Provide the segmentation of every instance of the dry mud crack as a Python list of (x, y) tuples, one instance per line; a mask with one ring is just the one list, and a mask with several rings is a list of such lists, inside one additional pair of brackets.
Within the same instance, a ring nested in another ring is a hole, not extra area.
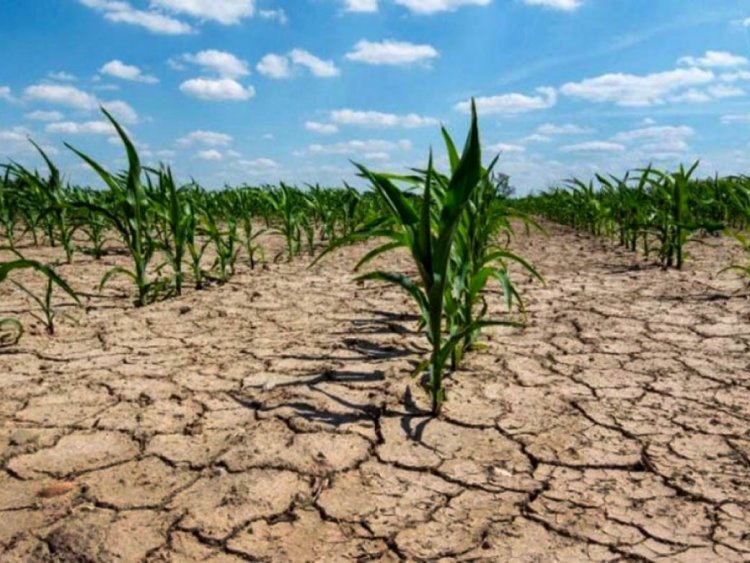
[[(32, 332), (17, 349), (0, 353), (0, 561), (332, 561), (343, 560), (584, 561), (750, 561), (750, 300), (733, 292), (743, 287), (734, 276), (715, 276), (733, 252), (726, 240), (696, 248), (686, 272), (663, 271), (628, 253), (551, 225), (549, 238), (522, 235), (516, 245), (547, 277), (546, 287), (522, 281), (529, 310), (527, 328), (489, 330), (486, 350), (473, 354), (449, 384), (449, 400), (440, 420), (421, 415), (426, 399), (407, 373), (424, 350), (408, 303), (395, 289), (352, 283), (349, 268), (365, 249), (349, 248), (310, 270), (302, 262), (243, 272), (229, 284), (136, 311), (127, 305), (126, 285), (102, 298), (95, 295), (98, 279), (107, 266), (82, 259), (60, 270), (77, 288), (90, 294), (78, 326), (67, 323), (53, 340)], [(2, 288), (3, 312), (27, 309), (18, 294)], [(405, 257), (390, 257), (391, 267), (407, 267)], [(37, 258), (51, 259), (53, 251), (37, 251)]]

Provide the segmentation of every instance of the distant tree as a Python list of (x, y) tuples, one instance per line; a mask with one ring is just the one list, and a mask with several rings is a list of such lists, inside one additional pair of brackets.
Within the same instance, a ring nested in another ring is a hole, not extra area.
[(516, 188), (510, 184), (510, 176), (500, 172), (492, 172), (491, 180), (495, 187), (497, 194), (501, 197), (506, 198), (510, 198), (514, 196), (516, 192)]

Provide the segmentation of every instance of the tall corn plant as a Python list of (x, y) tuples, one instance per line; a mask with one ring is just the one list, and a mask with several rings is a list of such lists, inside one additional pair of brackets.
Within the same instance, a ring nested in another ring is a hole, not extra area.
[(393, 181), (404, 177), (374, 172), (361, 165), (356, 164), (361, 176), (366, 179), (386, 203), (386, 216), (371, 222), (359, 230), (331, 245), (318, 259), (330, 250), (348, 243), (373, 237), (385, 237), (387, 241), (366, 254), (356, 267), (358, 269), (380, 255), (398, 248), (407, 248), (420, 275), (417, 280), (398, 272), (374, 271), (358, 276), (356, 280), (371, 280), (385, 282), (399, 287), (413, 299), (421, 314), (421, 323), (431, 348), (430, 356), (419, 368), (428, 370), (428, 382), (426, 386), (431, 398), (433, 416), (438, 414), (445, 399), (444, 378), (447, 363), (454, 349), (467, 333), (481, 326), (495, 323), (483, 320), (475, 320), (453, 333), (447, 333), (445, 322), (446, 296), (451, 283), (451, 260), (457, 231), (462, 217), (485, 172), (481, 164), (481, 152), (476, 109), (472, 102), (471, 127), (461, 156), (455, 161), (450, 177), (441, 182), (433, 167), (432, 154), (422, 180), (422, 198), (415, 198), (400, 189)]
[(133, 280), (137, 290), (135, 305), (140, 308), (153, 300), (158, 283), (149, 280), (147, 270), (156, 249), (156, 243), (149, 223), (149, 200), (142, 179), (142, 171), (140, 161), (135, 147), (122, 127), (105, 109), (100, 109), (115, 128), (125, 147), (129, 164), (127, 172), (120, 176), (113, 175), (90, 157), (66, 143), (66, 146), (81, 158), (94, 170), (110, 189), (113, 197), (112, 205), (107, 207), (88, 202), (79, 202), (78, 205), (99, 213), (106, 217), (125, 243), (132, 261), (132, 269), (116, 267), (108, 271), (101, 280), (100, 288), (104, 287), (114, 276), (123, 275)]

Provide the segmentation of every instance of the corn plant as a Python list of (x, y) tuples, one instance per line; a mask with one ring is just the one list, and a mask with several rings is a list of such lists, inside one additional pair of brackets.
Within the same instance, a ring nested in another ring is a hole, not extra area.
[(234, 273), (239, 253), (239, 244), (238, 227), (236, 218), (231, 216), (226, 219), (226, 227), (222, 228), (212, 204), (208, 203), (203, 209), (204, 217), (202, 232), (213, 244), (216, 256), (212, 270), (217, 271), (219, 276), (215, 279), (221, 284), (226, 283)]
[(104, 287), (114, 276), (123, 275), (133, 280), (137, 288), (136, 307), (144, 306), (155, 298), (162, 283), (149, 279), (147, 270), (156, 249), (156, 242), (151, 231), (149, 221), (149, 200), (142, 181), (142, 171), (139, 158), (134, 146), (121, 126), (103, 107), (101, 110), (115, 128), (126, 150), (129, 166), (127, 172), (120, 176), (113, 175), (93, 159), (66, 143), (66, 146), (86, 162), (106, 184), (111, 192), (113, 200), (110, 206), (106, 207), (88, 202), (79, 202), (80, 206), (98, 213), (107, 218), (111, 225), (118, 233), (128, 249), (133, 265), (132, 269), (117, 266), (108, 271), (101, 280), (100, 289)]
[[(42, 310), (42, 315), (31, 314), (44, 324), (49, 335), (55, 334), (55, 312), (52, 301), (53, 287), (57, 286), (74, 299), (76, 303), (80, 304), (79, 298), (71, 287), (50, 267), (33, 260), (24, 259), (20, 254), (18, 259), (0, 264), (0, 283), (5, 282), (12, 271), (24, 269), (32, 269), (46, 277), (47, 281), (44, 297), (39, 297), (18, 282), (12, 281), (15, 285), (34, 300)], [(16, 319), (0, 319), (0, 346), (14, 345), (19, 341), (24, 332), (23, 325)]]
[[(309, 202), (300, 192), (282, 182), (280, 187), (266, 192), (269, 205), (280, 221), (281, 225), (269, 231), (283, 236), (285, 241), (287, 261), (291, 261), (301, 251), (301, 240), (303, 229), (303, 220), (305, 211), (309, 210)], [(277, 261), (281, 254), (276, 257)]]
[(162, 240), (157, 244), (166, 256), (174, 274), (174, 290), (177, 295), (182, 295), (184, 279), (183, 264), (188, 248), (188, 243), (196, 228), (195, 222), (191, 220), (191, 210), (184, 190), (178, 189), (170, 168), (166, 167), (155, 171), (158, 182), (158, 190), (152, 193), (152, 205), (156, 216), (162, 224)]
[[(457, 245), (465, 214), (475, 212), (471, 207), (472, 199), (490, 175), (494, 162), (487, 170), (483, 169), (476, 109), (472, 103), (471, 127), (461, 157), (446, 134), (451, 170), (450, 176), (442, 176), (435, 171), (431, 153), (426, 170), (414, 176), (403, 176), (373, 172), (360, 164), (355, 166), (385, 203), (386, 215), (370, 222), (350, 235), (330, 245), (319, 257), (340, 246), (372, 237), (385, 238), (385, 242), (368, 252), (356, 266), (356, 270), (384, 253), (400, 248), (408, 249), (419, 275), (417, 280), (399, 272), (375, 271), (360, 275), (355, 279), (381, 281), (398, 286), (411, 297), (420, 311), (420, 324), (430, 345), (430, 357), (417, 367), (417, 372), (428, 369), (427, 389), (430, 395), (432, 415), (438, 415), (445, 399), (444, 378), (448, 361), (467, 336), (486, 326), (513, 323), (485, 319), (483, 313), (458, 321), (458, 317), (447, 316), (457, 276), (463, 275), (456, 270)], [(394, 181), (406, 181), (412, 188), (419, 183), (422, 193), (419, 199), (399, 188)], [(497, 258), (489, 249), (484, 257), (487, 265)], [(482, 283), (475, 280), (475, 284), (483, 287)]]
[(43, 158), (49, 170), (49, 177), (45, 179), (35, 172), (31, 171), (19, 164), (15, 163), (11, 166), (11, 170), (18, 178), (29, 186), (39, 199), (37, 203), (41, 205), (41, 209), (35, 220), (43, 224), (51, 246), (55, 246), (58, 240), (65, 251), (67, 263), (71, 263), (75, 249), (74, 234), (78, 227), (70, 218), (67, 194), (62, 182), (62, 178), (59, 170), (41, 147), (30, 139), (31, 143)]
[(720, 274), (729, 271), (734, 271), (747, 278), (750, 283), (750, 239), (741, 233), (737, 232), (734, 232), (729, 234), (738, 241), (748, 260), (746, 264), (733, 264), (723, 269), (719, 272)]

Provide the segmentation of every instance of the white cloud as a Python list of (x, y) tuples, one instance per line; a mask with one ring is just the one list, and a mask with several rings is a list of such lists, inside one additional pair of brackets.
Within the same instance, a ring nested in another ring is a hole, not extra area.
[(686, 56), (679, 59), (679, 64), (706, 68), (725, 67), (733, 67), (744, 66), (748, 64), (748, 60), (745, 56), (736, 55), (726, 51), (711, 51), (709, 50), (701, 57)]
[(723, 124), (742, 123), (750, 123), (750, 114), (729, 114), (721, 116), (721, 121)]
[(142, 27), (153, 33), (171, 35), (189, 34), (193, 32), (193, 28), (189, 24), (158, 12), (138, 10), (134, 8), (127, 2), (119, 0), (78, 0), (82, 4), (103, 13), (106, 20), (118, 23), (125, 23)]
[(222, 160), (223, 158), (222, 153), (215, 149), (208, 149), (197, 152), (195, 156), (201, 160), (214, 161)]
[(105, 109), (115, 117), (118, 121), (130, 124), (138, 123), (138, 116), (136, 112), (130, 105), (123, 101), (115, 100), (116, 101), (103, 102), (102, 104)]
[(58, 121), (63, 120), (64, 116), (61, 112), (55, 111), (44, 111), (38, 110), (25, 114), (25, 118), (37, 121)]
[(344, 0), (345, 10), (349, 12), (368, 13), (378, 12), (378, 0)]
[(491, 153), (498, 153), (502, 154), (507, 153), (522, 153), (526, 151), (525, 147), (521, 145), (508, 143), (499, 143), (485, 147), (485, 150)]
[(286, 13), (283, 9), (262, 9), (264, 10), (259, 10), (258, 15), (261, 18), (267, 20), (276, 21), (282, 25), (288, 24), (288, 19)]
[(126, 64), (119, 60), (115, 59), (107, 63), (101, 67), (100, 72), (107, 75), (131, 81), (139, 82), (147, 84), (154, 84), (159, 82), (157, 78), (153, 76), (144, 74), (137, 66)]
[(69, 73), (62, 71), (57, 72), (52, 72), (48, 73), (48, 77), (53, 80), (61, 81), (66, 82), (72, 82), (78, 80), (75, 76)]
[[(544, 87), (535, 89), (538, 95), (532, 96), (516, 93), (505, 94), (493, 96), (476, 98), (477, 111), (485, 115), (496, 114), (514, 115), (532, 111), (547, 109), (555, 106), (557, 102), (557, 94), (554, 88)], [(455, 109), (462, 112), (467, 113), (471, 110), (471, 101), (465, 101), (456, 104)]]
[(240, 160), (236, 163), (244, 167), (260, 169), (274, 169), (279, 167), (279, 164), (275, 161), (271, 159), (260, 157), (262, 158), (250, 159), (246, 159)]
[(563, 152), (623, 152), (626, 150), (626, 146), (622, 144), (604, 141), (590, 141), (581, 143), (562, 146), (560, 149)]
[(535, 130), (537, 134), (545, 136), (570, 135), (575, 135), (591, 133), (592, 129), (573, 124), (568, 124), (558, 125), (547, 123), (540, 126)]
[(335, 124), (322, 123), (314, 121), (307, 121), (305, 124), (305, 129), (316, 133), (325, 135), (334, 134), (338, 132), (338, 128)]
[(423, 14), (430, 14), (447, 11), (453, 11), (463, 6), (467, 6), (471, 5), (478, 6), (485, 6), (490, 4), (492, 0), (394, 0), (396, 4), (402, 5), (414, 13)]
[(583, 3), (583, 0), (523, 0), (524, 3), (531, 6), (539, 6), (552, 9), (564, 11), (574, 11), (581, 7)]
[(0, 100), (10, 101), (14, 101), (14, 97), (12, 96), (12, 92), (10, 87), (6, 86), (0, 86)]
[(692, 67), (685, 69), (678, 69), (645, 75), (638, 75), (618, 73), (611, 73), (588, 79), (576, 83), (572, 82), (563, 85), (561, 92), (567, 96), (594, 102), (611, 102), (620, 106), (641, 107), (665, 103), (671, 97), (686, 88), (708, 84), (714, 80), (715, 76), (711, 71)]
[(314, 76), (325, 78), (335, 77), (340, 75), (340, 71), (336, 66), (333, 61), (321, 59), (305, 50), (299, 49), (294, 49), (286, 55), (282, 55), (271, 53), (264, 56), (256, 66), (258, 72), (268, 77), (278, 79), (289, 78), (292, 74), (292, 65), (307, 68)]
[(230, 144), (233, 140), (232, 136), (226, 134), (213, 131), (201, 130), (196, 130), (178, 139), (177, 143), (183, 146), (189, 146), (195, 144), (201, 144), (209, 146), (225, 146)]
[(80, 122), (67, 121), (47, 124), (45, 130), (50, 133), (55, 133), (73, 135), (86, 134), (110, 135), (117, 132), (109, 121), (101, 120)]
[(206, 71), (215, 73), (222, 77), (231, 78), (235, 78), (248, 75), (250, 73), (247, 62), (230, 53), (213, 49), (209, 49), (193, 54), (187, 54), (182, 57), (184, 61), (200, 66)]
[(707, 91), (713, 98), (720, 99), (745, 96), (746, 92), (738, 87), (730, 86), (722, 84), (718, 84), (708, 88)]
[[(9, 129), (0, 129), (0, 153), (5, 156), (34, 154), (35, 150), (28, 140), (32, 133), (30, 130), (24, 127), (17, 126)], [(48, 154), (53, 155), (59, 153), (55, 147), (46, 145), (41, 146)]]
[(318, 77), (334, 77), (339, 75), (340, 71), (332, 61), (323, 60), (305, 50), (299, 49), (293, 49), (289, 54), (290, 58), (295, 65), (299, 65), (308, 68), (312, 74)]
[(634, 141), (655, 140), (668, 138), (673, 139), (677, 138), (681, 139), (685, 139), (694, 135), (696, 131), (692, 128), (687, 126), (650, 126), (616, 134), (613, 138), (614, 141), (630, 143)]
[(195, 78), (183, 82), (179, 87), (181, 91), (187, 95), (204, 100), (215, 101), (243, 101), (251, 99), (255, 96), (255, 89), (251, 86), (245, 87), (241, 84), (233, 79), (229, 78), (213, 79), (201, 78)]
[(415, 44), (407, 42), (391, 40), (386, 40), (379, 42), (373, 42), (362, 40), (355, 45), (353, 50), (345, 55), (348, 60), (374, 65), (385, 65), (404, 66), (419, 63), (427, 63), (439, 56), (439, 52), (432, 46), (425, 44)]
[(391, 141), (375, 139), (370, 140), (354, 140), (331, 144), (326, 145), (318, 144), (309, 145), (308, 149), (309, 153), (316, 154), (334, 154), (338, 155), (361, 154), (379, 152), (387, 152), (397, 150), (411, 150), (412, 144), (409, 140)]
[(73, 86), (57, 84), (38, 84), (30, 86), (25, 89), (25, 97), (30, 100), (34, 101), (38, 101), (70, 107), (83, 110), (95, 110), (99, 104), (98, 100), (93, 96)]
[(262, 58), (256, 66), (256, 70), (262, 75), (277, 79), (287, 78), (291, 76), (291, 69), (288, 58), (284, 56), (272, 53), (269, 53)]
[(417, 128), (438, 125), (438, 120), (431, 117), (427, 117), (412, 113), (399, 115), (374, 111), (360, 111), (349, 109), (339, 109), (331, 112), (331, 120), (335, 123), (343, 125), (351, 125), (375, 128)]
[(177, 14), (182, 14), (203, 20), (210, 20), (225, 25), (237, 24), (244, 18), (253, 16), (255, 12), (254, 0), (150, 0), (153, 6), (163, 8)]
[(551, 137), (543, 135), (536, 133), (523, 137), (522, 142), (531, 143), (547, 143), (552, 141)]

